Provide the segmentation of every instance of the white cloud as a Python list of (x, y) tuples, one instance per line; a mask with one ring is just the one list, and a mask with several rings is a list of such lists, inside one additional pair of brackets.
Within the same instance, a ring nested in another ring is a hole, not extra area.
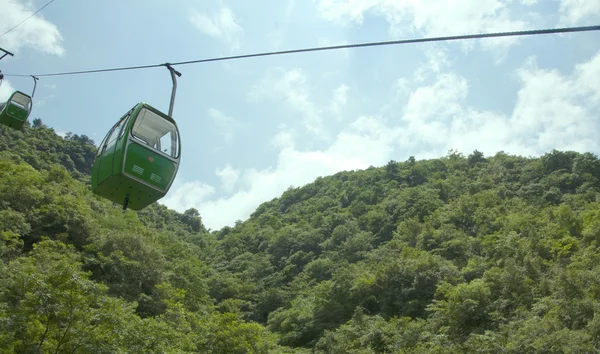
[(598, 21), (598, 17), (600, 16), (600, 1), (594, 0), (560, 0), (560, 5), (559, 9), (560, 17), (559, 25), (564, 26), (584, 25), (584, 23), (590, 25), (596, 25)]
[[(402, 77), (397, 80), (395, 87), (399, 95), (404, 95), (410, 93), (410, 85), (411, 87), (410, 81), (408, 78)], [(422, 77), (419, 81), (423, 80)], [(420, 71), (419, 74), (421, 74)]]
[(216, 175), (220, 177), (222, 186), (226, 193), (231, 193), (234, 189), (240, 175), (240, 171), (238, 169), (234, 169), (230, 164), (226, 164), (224, 168), (216, 171)]
[(403, 135), (398, 144), (402, 150), (417, 151), (414, 155), (420, 158), (427, 158), (438, 157), (445, 154), (450, 148), (465, 152), (470, 152), (476, 149), (490, 152), (502, 150), (511, 151), (511, 147), (508, 118), (497, 113), (482, 111), (466, 105), (469, 89), (468, 80), (454, 73), (444, 73), (437, 76), (437, 80), (434, 84), (417, 88), (409, 97), (402, 119), (407, 125), (403, 131)]
[(0, 102), (5, 102), (15, 90), (15, 89), (8, 80), (7, 81), (6, 78), (1, 82), (0, 87)]
[(203, 34), (220, 40), (230, 45), (232, 49), (239, 49), (241, 39), (244, 35), (244, 30), (236, 21), (235, 16), (230, 8), (221, 6), (219, 10), (211, 15), (193, 10), (188, 20)]
[(310, 133), (318, 137), (327, 139), (328, 135), (323, 126), (323, 119), (321, 110), (313, 101), (311, 97), (310, 88), (307, 76), (303, 70), (298, 68), (287, 70), (283, 68), (276, 68), (269, 71), (265, 77), (249, 91), (249, 99), (259, 101), (264, 99), (279, 100), (283, 99), (291, 108), (302, 115), (304, 128)]
[[(403, 110), (391, 110), (387, 117), (360, 116), (337, 135), (329, 147), (303, 151), (294, 147), (293, 132), (284, 126), (273, 140), (280, 149), (276, 165), (260, 170), (253, 169), (239, 170), (229, 165), (217, 171), (228, 194), (214, 198), (214, 187), (191, 181), (176, 188), (162, 201), (179, 212), (193, 206), (199, 210), (207, 227), (217, 229), (248, 217), (261, 203), (279, 196), (290, 186), (300, 186), (313, 181), (316, 177), (330, 175), (343, 170), (364, 169), (371, 165), (381, 166), (391, 159), (402, 160), (412, 155), (418, 158), (437, 158), (453, 148), (467, 154), (476, 149), (491, 155), (501, 150), (526, 156), (539, 155), (554, 149), (600, 152), (598, 137), (600, 133), (600, 83), (597, 79), (600, 73), (600, 50), (593, 58), (575, 67), (571, 75), (562, 75), (557, 71), (538, 68), (533, 60), (529, 60), (517, 72), (521, 85), (514, 108), (510, 114), (487, 111), (468, 105), (469, 84), (467, 79), (452, 72), (430, 72), (436, 79), (434, 83), (416, 88), (406, 98)], [(410, 84), (419, 84), (413, 77)]]
[[(373, 164), (383, 164), (391, 158), (392, 144), (399, 131), (395, 129), (388, 129), (380, 117), (361, 117), (351, 124), (348, 131), (340, 133), (333, 144), (328, 149), (312, 151), (300, 151), (291, 146), (284, 147), (280, 151), (277, 165), (263, 170), (248, 169), (239, 174), (229, 165), (218, 172), (221, 177), (228, 174), (237, 182), (245, 184), (246, 188), (239, 190), (234, 194), (211, 200), (207, 199), (215, 189), (199, 183), (187, 183), (171, 192), (161, 201), (171, 208), (182, 211), (190, 207), (196, 207), (200, 212), (207, 227), (217, 229), (227, 225), (231, 225), (237, 220), (245, 219), (263, 202), (279, 196), (290, 186), (300, 186), (311, 182), (318, 176), (329, 175), (342, 170), (364, 169)], [(279, 137), (289, 137), (286, 132)]]
[(231, 142), (234, 138), (236, 129), (240, 128), (243, 125), (233, 118), (214, 108), (208, 109), (208, 114), (221, 131), (223, 137), (226, 142)]
[[(362, 24), (364, 14), (368, 12), (384, 17), (390, 25), (389, 36), (400, 37), (417, 32), (427, 37), (469, 34), (473, 33), (523, 30), (528, 26), (524, 21), (512, 19), (507, 3), (499, 0), (458, 0), (450, 1), (428, 0), (314, 0), (317, 4), (317, 9), (322, 18), (343, 25), (354, 23)], [(503, 56), (507, 48), (519, 41), (517, 37), (485, 39), (481, 41), (482, 49), (493, 50), (499, 58)], [(472, 46), (472, 42), (466, 41), (460, 43), (465, 49)]]
[(437, 81), (433, 85), (421, 87), (411, 93), (405, 112), (403, 119), (411, 123), (416, 124), (425, 123), (431, 120), (445, 120), (462, 113), (462, 102), (466, 98), (468, 90), (468, 85), (467, 80), (452, 73), (440, 74)]
[(538, 152), (547, 151), (552, 148), (563, 149), (570, 149), (578, 151), (597, 151), (599, 146), (600, 127), (598, 115), (600, 111), (600, 83), (597, 79), (600, 72), (600, 51), (590, 61), (577, 65), (572, 75), (564, 76), (555, 70), (547, 70), (539, 69), (533, 59), (529, 60), (527, 66), (519, 70), (522, 87), (518, 94), (518, 99), (516, 107), (511, 118), (511, 126), (516, 137), (522, 141), (532, 143)]
[(344, 118), (343, 114), (343, 110), (347, 104), (348, 100), (348, 93), (349, 87), (344, 84), (340, 84), (337, 88), (333, 90), (333, 96), (330, 103), (329, 108), (338, 119), (338, 120), (342, 120)]
[(597, 79), (600, 78), (600, 50), (589, 61), (576, 65), (575, 71), (573, 83), (575, 90), (580, 93), (585, 93), (589, 94), (588, 99), (590, 104), (595, 104), (597, 107), (600, 103), (600, 80)]
[(464, 152), (470, 152), (476, 149), (485, 150), (491, 153), (503, 150), (507, 152), (525, 155), (538, 155), (554, 149), (597, 152), (600, 148), (598, 140), (600, 129), (598, 114), (600, 110), (600, 83), (597, 79), (600, 74), (600, 51), (591, 60), (576, 66), (571, 76), (563, 76), (558, 71), (541, 69), (536, 66), (535, 60), (531, 59), (517, 72), (522, 86), (517, 95), (517, 102), (510, 116), (482, 110), (465, 105), (469, 89), (468, 80), (453, 73), (439, 74), (436, 83), (416, 89), (409, 97), (403, 118), (408, 124), (400, 146), (429, 152), (419, 155), (430, 157), (439, 156), (449, 149), (454, 148)]
[(294, 148), (294, 140), (295, 132), (287, 127), (284, 123), (280, 127), (279, 131), (271, 140), (271, 145), (277, 149), (290, 148)]
[[(180, 182), (176, 180), (173, 184), (167, 196), (159, 201), (172, 208), (182, 212), (188, 209), (188, 208), (197, 206), (199, 202), (205, 200), (215, 193), (216, 189), (208, 184), (197, 181)], [(222, 214), (225, 211), (221, 210)]]
[[(44, 19), (40, 12), (21, 24), (17, 27), (0, 38), (0, 47), (1, 47), (15, 54), (19, 52), (22, 47), (30, 47), (47, 54), (52, 54), (61, 57), (65, 55), (65, 50), (62, 45), (63, 38), (58, 29), (55, 25)], [(25, 4), (17, 0), (0, 0), (0, 34), (4, 33), (34, 13), (35, 9), (32, 1)]]
[(449, 68), (451, 64), (447, 56), (447, 50), (439, 45), (432, 45), (434, 46), (429, 46), (424, 49), (425, 54), (427, 58), (427, 62), (421, 63), (415, 74), (415, 80), (420, 83), (424, 81), (426, 77), (430, 76), (431, 74), (435, 74), (439, 73), (444, 69)]
[(267, 99), (274, 101), (274, 102), (283, 100), (287, 105), (302, 116), (302, 124), (304, 129), (311, 134), (321, 139), (327, 140), (331, 139), (329, 132), (325, 129), (324, 122), (324, 117), (329, 117), (332, 112), (338, 120), (344, 119), (344, 109), (348, 102), (348, 93), (350, 89), (346, 84), (341, 83), (336, 88), (331, 91), (331, 97), (327, 103), (323, 97), (319, 97), (319, 94), (313, 91), (319, 87), (314, 86), (310, 81), (304, 70), (299, 68), (287, 69), (279, 67), (269, 70), (263, 79), (250, 90), (248, 96), (251, 101), (259, 101)]

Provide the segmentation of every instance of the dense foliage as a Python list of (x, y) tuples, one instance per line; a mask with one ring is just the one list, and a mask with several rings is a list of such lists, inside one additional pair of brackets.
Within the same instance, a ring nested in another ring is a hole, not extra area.
[(96, 147), (89, 138), (70, 134), (63, 138), (37, 120), (18, 131), (0, 128), (0, 352), (133, 353), (155, 352), (258, 353), (462, 353), (467, 352), (514, 353), (598, 352), (600, 331), (600, 160), (593, 154), (554, 150), (537, 159), (498, 153), (487, 158), (477, 150), (467, 156), (452, 150), (443, 158), (420, 161), (390, 162), (384, 167), (335, 174), (298, 188), (289, 188), (280, 198), (261, 204), (247, 221), (208, 233), (196, 208), (181, 214), (156, 203), (141, 212), (127, 211), (90, 193), (89, 177)]

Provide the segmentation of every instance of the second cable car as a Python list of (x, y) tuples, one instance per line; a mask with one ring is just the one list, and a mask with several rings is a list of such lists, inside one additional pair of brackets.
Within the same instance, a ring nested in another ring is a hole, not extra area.
[(20, 91), (13, 92), (7, 101), (3, 103), (0, 103), (0, 123), (18, 131), (23, 126), (30, 114), (32, 109), (32, 98), (35, 94), (35, 90), (38, 78), (33, 76), (34, 80), (34, 86), (32, 95), (30, 96)]
[(121, 205), (125, 209), (140, 210), (160, 199), (166, 195), (172, 184), (177, 174), (181, 155), (181, 141), (179, 131), (176, 123), (172, 116), (172, 112), (176, 89), (176, 76), (182, 75), (166, 64), (171, 72), (173, 83), (173, 88), (168, 116), (145, 102), (138, 103), (112, 127), (100, 145), (92, 169), (91, 183), (93, 192), (98, 195)]

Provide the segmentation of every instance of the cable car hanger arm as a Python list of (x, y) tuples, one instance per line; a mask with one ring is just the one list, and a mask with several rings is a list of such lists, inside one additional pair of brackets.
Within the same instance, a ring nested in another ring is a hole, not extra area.
[(170, 63), (166, 63), (162, 65), (166, 66), (169, 70), (171, 75), (173, 85), (170, 103), (169, 107), (168, 116), (172, 118), (172, 116), (174, 105), (176, 93), (177, 86), (177, 82), (176, 77), (181, 77), (182, 74), (173, 68)]
[(31, 76), (34, 80), (34, 86), (33, 91), (31, 97), (33, 99), (35, 92), (37, 84), (38, 79), (39, 80), (36, 76), (32, 75)]

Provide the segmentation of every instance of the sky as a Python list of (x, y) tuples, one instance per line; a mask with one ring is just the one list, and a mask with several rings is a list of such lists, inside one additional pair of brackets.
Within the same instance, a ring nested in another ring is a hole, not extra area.
[[(387, 164), (389, 160), (404, 161), (413, 155), (417, 160), (444, 157), (451, 148), (466, 155), (477, 149), (489, 157), (499, 152), (537, 157), (554, 149), (600, 154), (600, 32), (575, 33), (359, 48), (244, 59), (176, 66), (180, 73), (173, 115), (182, 135), (182, 157), (178, 175), (168, 195), (158, 202), (180, 212), (192, 207), (198, 209), (207, 228), (215, 230), (245, 219), (262, 203), (280, 196), (287, 188), (303, 186), (321, 176)], [(16, 55), (0, 60), (0, 70), (6, 74), (37, 74), (155, 64), (288, 49), (413, 38), (600, 24), (600, 1), (582, 0), (267, 0), (256, 2), (241, 0), (195, 1), (118, 0), (91, 1), (57, 0), (0, 39), (0, 46)], [(140, 100), (168, 113), (172, 79), (166, 67), (149, 69), (39, 78), (30, 119), (39, 118), (58, 133), (84, 134), (99, 144), (112, 125)], [(0, 35), (44, 5), (47, 0), (0, 0)], [(33, 87), (32, 77), (6, 77), (0, 88), (0, 100), (5, 100), (15, 88), (29, 93)]]

